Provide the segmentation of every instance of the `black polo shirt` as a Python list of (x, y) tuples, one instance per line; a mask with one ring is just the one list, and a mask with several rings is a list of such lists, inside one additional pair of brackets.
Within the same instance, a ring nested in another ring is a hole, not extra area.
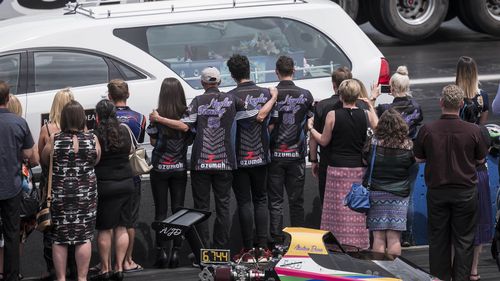
[(286, 80), (279, 83), (277, 87), (278, 91), (277, 103), (270, 123), (275, 125), (271, 133), (271, 140), (270, 144), (271, 150), (271, 157), (273, 161), (304, 161), (306, 152), (306, 140), (305, 125), (308, 118), (313, 116), (313, 96), (308, 90), (298, 87), (291, 81)]
[[(315, 107), (314, 116), (314, 121), (313, 125), (314, 129), (320, 133), (324, 132), (323, 131), (325, 122), (327, 114), (331, 111), (336, 107), (338, 102), (340, 102), (339, 95), (334, 95), (331, 97), (323, 100), (317, 103)], [(324, 147), (320, 146), (320, 163), (326, 165), (327, 161), (328, 153), (328, 146)]]
[(420, 130), (414, 144), (414, 151), (415, 157), (426, 160), (425, 173), (425, 180), (428, 188), (456, 187), (470, 188), (475, 186), (477, 182), (476, 169), (477, 161), (486, 157), (488, 151), (487, 142), (482, 134), (478, 125), (466, 122), (460, 119), (458, 115), (452, 115), (444, 114), (440, 119), (424, 125)]
[(21, 190), (21, 176), (22, 150), (32, 148), (34, 144), (29, 127), (24, 119), (10, 112), (4, 108), (0, 108), (0, 137), (0, 200), (4, 200), (12, 198), (18, 194)]

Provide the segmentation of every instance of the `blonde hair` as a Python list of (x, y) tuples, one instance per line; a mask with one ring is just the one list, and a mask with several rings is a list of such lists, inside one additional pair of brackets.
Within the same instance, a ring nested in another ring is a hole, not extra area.
[(391, 92), (395, 95), (399, 96), (402, 95), (407, 95), (409, 92), (410, 80), (408, 74), (408, 70), (406, 66), (399, 66), (396, 71), (392, 76), (389, 82), (391, 88)]
[(456, 75), (456, 84), (463, 89), (465, 98), (471, 99), (475, 97), (479, 88), (478, 73), (476, 62), (471, 57), (461, 56), (457, 64)]
[(343, 81), (340, 85), (338, 89), (339, 94), (342, 99), (343, 103), (348, 104), (354, 104), (358, 98), (359, 96), (361, 91), (361, 87), (359, 83), (355, 80), (351, 79), (348, 79)]
[(54, 124), (58, 127), (60, 128), (60, 125), (61, 113), (64, 106), (71, 101), (75, 100), (74, 99), (73, 93), (71, 92), (70, 88), (66, 88), (57, 92), (55, 96), (54, 97), (49, 116), (49, 121)]
[(458, 86), (453, 84), (452, 84), (445, 86), (442, 91), (442, 95), (441, 100), (444, 108), (449, 109), (456, 110), (460, 109), (461, 106), (464, 98), (464, 93), (461, 87)]
[(366, 88), (363, 83), (363, 82), (356, 78), (352, 78), (352, 80), (356, 81), (359, 84), (360, 88), (359, 97), (357, 98), (367, 98), (368, 100), (369, 96), (368, 98), (368, 93)]
[(9, 94), (9, 100), (7, 103), (7, 108), (10, 112), (15, 114), (19, 116), (22, 116), (23, 112), (22, 106), (19, 100), (15, 95), (11, 94)]

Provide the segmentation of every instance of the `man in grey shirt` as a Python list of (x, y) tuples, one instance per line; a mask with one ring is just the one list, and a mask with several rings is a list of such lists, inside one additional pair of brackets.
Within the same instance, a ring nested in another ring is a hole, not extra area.
[(24, 119), (14, 114), (9, 112), (6, 106), (9, 99), (9, 86), (5, 81), (0, 81), (0, 133), (0, 156), (0, 197), (0, 216), (3, 224), (4, 246), (4, 276), (3, 280), (18, 280), (19, 268), (19, 244), (20, 222), (21, 184), (21, 170), (22, 160), (30, 158), (33, 152), (32, 148), (34, 144), (28, 125)]

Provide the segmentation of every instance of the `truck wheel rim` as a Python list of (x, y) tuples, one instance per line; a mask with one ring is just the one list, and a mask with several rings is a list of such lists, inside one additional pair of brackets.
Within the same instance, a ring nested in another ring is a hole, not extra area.
[(410, 25), (420, 25), (426, 22), (430, 19), (434, 12), (436, 8), (436, 0), (397, 0), (397, 11), (400, 18), (406, 23)]
[(500, 21), (500, 0), (486, 0), (487, 9), (489, 14), (497, 21)]

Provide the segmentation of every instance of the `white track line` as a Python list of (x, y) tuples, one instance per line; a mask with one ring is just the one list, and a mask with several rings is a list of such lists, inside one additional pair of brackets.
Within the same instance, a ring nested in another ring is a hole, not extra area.
[[(449, 76), (451, 77), (445, 77), (427, 78), (415, 79), (411, 79), (410, 84), (411, 85), (418, 85), (431, 84), (450, 83), (454, 83), (455, 81), (455, 77), (453, 76)], [(491, 81), (495, 80), (500, 81), (500, 74), (492, 74), (488, 75), (479, 75), (479, 80), (482, 81)]]

